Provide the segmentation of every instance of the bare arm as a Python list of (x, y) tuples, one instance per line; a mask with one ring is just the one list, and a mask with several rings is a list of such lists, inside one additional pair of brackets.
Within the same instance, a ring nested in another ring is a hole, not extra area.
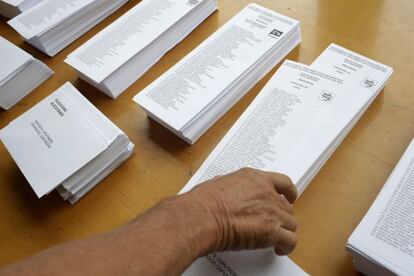
[(291, 214), (291, 204), (296, 200), (296, 189), (288, 178), (279, 174), (263, 172), (249, 169), (244, 170), (206, 182), (188, 193), (165, 200), (128, 224), (111, 232), (86, 239), (57, 246), (0, 270), (0, 274), (23, 275), (52, 275), (61, 274), (110, 275), (116, 274), (129, 275), (179, 275), (196, 259), (209, 253), (219, 251), (263, 248), (273, 246), (277, 254), (282, 255), (289, 254), (296, 245), (296, 221)]

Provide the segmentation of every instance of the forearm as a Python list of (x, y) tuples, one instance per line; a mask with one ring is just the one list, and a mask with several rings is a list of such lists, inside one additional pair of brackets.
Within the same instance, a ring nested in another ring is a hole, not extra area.
[(202, 207), (193, 203), (190, 196), (186, 195), (164, 201), (150, 210), (145, 214), (127, 225), (112, 232), (84, 240), (72, 242), (52, 248), (29, 259), (13, 265), (2, 272), (17, 275), (21, 274), (30, 275), (82, 274), (93, 275), (111, 275), (115, 274), (128, 275), (178, 275), (198, 257), (207, 253), (214, 243), (214, 226), (206, 223), (211, 220), (199, 217), (203, 212)]
[(195, 259), (206, 254), (211, 251), (214, 246), (216, 238), (215, 232), (217, 227), (212, 224), (212, 220), (206, 217), (208, 214), (201, 205), (196, 203), (190, 193), (182, 196), (169, 199), (165, 201), (157, 207), (135, 221), (130, 223), (136, 238), (132, 237), (137, 243), (137, 256), (140, 261), (140, 275), (178, 275), (184, 271)]
[(71, 242), (48, 250), (1, 270), (0, 274), (15, 275), (146, 275), (179, 275), (197, 258), (213, 251), (253, 249), (274, 246), (276, 253), (282, 255), (289, 254), (296, 245), (296, 221), (292, 214), (292, 204), (297, 196), (296, 188), (286, 176), (249, 169), (244, 169), (229, 175), (219, 177), (200, 185), (188, 193), (164, 201), (125, 226), (111, 232), (80, 241)]

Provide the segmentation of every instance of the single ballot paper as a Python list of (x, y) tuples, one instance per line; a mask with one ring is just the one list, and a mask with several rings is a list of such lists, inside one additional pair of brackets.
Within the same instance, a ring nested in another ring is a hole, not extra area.
[(12, 18), (36, 5), (42, 1), (43, 0), (0, 0), (0, 15), (5, 17), (8, 18)]
[(0, 36), (0, 108), (7, 110), (16, 104), (54, 74), (53, 71), (40, 61), (36, 59), (12, 43)]
[(13, 28), (29, 43), (49, 56), (53, 56), (62, 50), (67, 46), (126, 3), (129, 0), (44, 0), (32, 8), (8, 21), (8, 24)]
[(75, 89), (70, 83), (67, 83), (0, 131), (0, 138), (20, 169), (39, 198), (58, 188), (58, 190), (62, 197), (74, 203), (132, 154), (133, 146), (127, 136)]
[(157, 62), (161, 57), (182, 40), (218, 8), (215, 0), (188, 1), (178, 0), (147, 0), (142, 1), (106, 28), (68, 56), (65, 62), (74, 68), (81, 78), (113, 98), (118, 96)]
[(150, 117), (167, 128), (190, 144), (194, 143), (223, 115), (265, 75), (295, 47), (301, 42), (299, 22), (256, 4), (250, 4), (217, 31), (183, 59), (133, 98), (147, 113)]
[(405, 276), (414, 275), (414, 139), (413, 139), (377, 197), (365, 216), (350, 237), (347, 243), (346, 247), (353, 257), (355, 267), (361, 272), (367, 275), (400, 275)]
[[(183, 189), (182, 192), (188, 191), (198, 184), (219, 175), (224, 175), (245, 167), (250, 167), (269, 171), (273, 171), (287, 174), (293, 163), (297, 162), (298, 156), (302, 150), (300, 146), (308, 141), (309, 137), (313, 137), (313, 130), (312, 125), (315, 117), (326, 110), (329, 106), (326, 102), (319, 99), (321, 91), (331, 90), (340, 91), (343, 86), (343, 80), (312, 69), (310, 66), (291, 61), (285, 61), (276, 73), (236, 122), (192, 178)], [(306, 187), (305, 183), (299, 181), (306, 172), (306, 168), (299, 168), (302, 170), (295, 171), (292, 178), (301, 193)]]

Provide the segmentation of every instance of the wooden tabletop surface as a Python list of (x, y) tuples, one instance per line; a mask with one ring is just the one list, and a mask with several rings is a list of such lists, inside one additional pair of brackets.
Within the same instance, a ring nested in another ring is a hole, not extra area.
[[(38, 199), (4, 147), (0, 144), (0, 265), (5, 265), (62, 242), (113, 229), (140, 214), (163, 198), (174, 195), (183, 187), (228, 130), (273, 74), (276, 68), (261, 81), (193, 146), (189, 146), (165, 129), (149, 121), (145, 113), (130, 99), (188, 53), (251, 1), (245, 0), (219, 0), (219, 11), (211, 16), (116, 100), (111, 99), (78, 78), (73, 70), (63, 62), (65, 57), (83, 43), (140, 1), (131, 1), (53, 58), (49, 58), (22, 40), (17, 33), (8, 26), (5, 19), (0, 20), (0, 34), (50, 66), (56, 74), (9, 111), (0, 110), (0, 128), (4, 127), (15, 118), (32, 107), (67, 81), (71, 81), (85, 96), (127, 134), (136, 146), (135, 154), (74, 206), (64, 202), (56, 192)], [(352, 260), (343, 248), (347, 239), (369, 207), (414, 134), (414, 82), (412, 64), (414, 60), (414, 0), (257, 0), (257, 3), (301, 21), (303, 41), (287, 58), (309, 64), (332, 42), (336, 43), (393, 67), (395, 72), (388, 85), (315, 178), (296, 204), (294, 211), (300, 223), (298, 247), (290, 257), (311, 275), (352, 275), (357, 274), (352, 265)]]

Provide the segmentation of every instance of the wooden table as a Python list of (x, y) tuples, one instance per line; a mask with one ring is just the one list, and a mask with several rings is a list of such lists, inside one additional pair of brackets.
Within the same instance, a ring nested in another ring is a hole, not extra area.
[[(219, 0), (219, 11), (210, 17), (116, 100), (112, 100), (94, 88), (78, 79), (74, 71), (62, 62), (66, 56), (136, 4), (137, 0), (131, 1), (55, 57), (49, 58), (26, 43), (6, 23), (4, 19), (0, 21), (0, 35), (5, 37), (46, 63), (55, 71), (55, 75), (9, 111), (0, 111), (0, 124), (1, 128), (51, 93), (65, 82), (70, 81), (94, 104), (127, 134), (136, 146), (135, 154), (74, 206), (64, 202), (55, 192), (39, 200), (3, 146), (0, 145), (0, 265), (4, 265), (59, 243), (112, 229), (135, 217), (163, 198), (174, 195), (179, 191), (276, 70), (270, 73), (261, 81), (193, 146), (189, 146), (159, 125), (150, 122), (144, 113), (131, 99), (137, 93), (177, 62), (251, 1), (245, 0)], [(287, 58), (304, 63), (311, 63), (331, 41), (391, 66), (395, 69), (395, 73), (387, 86), (306, 190), (295, 206), (295, 213), (300, 223), (298, 248), (290, 257), (311, 275), (348, 275), (357, 274), (352, 265), (350, 256), (343, 249), (348, 237), (369, 207), (414, 134), (414, 83), (412, 65), (414, 58), (414, 1), (410, 0), (318, 0), (260, 0), (256, 2), (274, 10), (300, 20), (302, 24), (303, 42)]]

